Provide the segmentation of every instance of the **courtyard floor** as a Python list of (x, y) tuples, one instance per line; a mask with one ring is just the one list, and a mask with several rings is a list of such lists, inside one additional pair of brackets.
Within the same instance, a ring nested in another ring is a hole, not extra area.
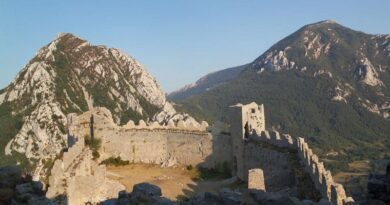
[(174, 200), (192, 196), (197, 192), (207, 192), (216, 193), (223, 187), (235, 188), (237, 185), (231, 180), (220, 180), (216, 179), (204, 180), (199, 180), (193, 179), (196, 174), (194, 170), (188, 170), (184, 167), (164, 168), (156, 165), (138, 164), (129, 164), (131, 165), (119, 166), (107, 166), (107, 176), (112, 179), (117, 180), (125, 186), (128, 192), (131, 192), (134, 185), (139, 183), (146, 182), (159, 186), (162, 190), (162, 195), (167, 198)]

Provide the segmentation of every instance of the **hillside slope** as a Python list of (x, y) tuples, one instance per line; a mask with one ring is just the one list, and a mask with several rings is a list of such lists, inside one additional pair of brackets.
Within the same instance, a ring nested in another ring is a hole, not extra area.
[[(0, 134), (1, 164), (13, 164), (15, 160), (22, 163), (26, 157), (32, 165), (37, 165), (36, 174), (41, 172), (47, 162), (56, 157), (67, 144), (67, 113), (82, 113), (94, 107), (105, 107), (110, 110), (116, 123), (121, 124), (127, 123), (130, 119), (136, 122), (141, 119), (148, 121), (157, 121), (164, 124), (169, 120), (176, 120), (180, 119), (193, 120), (190, 116), (176, 112), (172, 106), (167, 102), (163, 93), (156, 81), (139, 62), (117, 49), (91, 45), (86, 41), (71, 34), (59, 34), (56, 39), (38, 51), (36, 55), (19, 73), (11, 84), (0, 91)], [(5, 153), (11, 157), (4, 157)]]
[(239, 74), (247, 65), (241, 65), (243, 66), (238, 66), (221, 70), (216, 72), (210, 73), (196, 81), (195, 83), (189, 84), (180, 89), (169, 94), (168, 94), (167, 98), (170, 100), (182, 100), (191, 96), (203, 93), (226, 83), (230, 80), (238, 76)]
[(220, 119), (227, 122), (228, 106), (239, 102), (246, 103), (253, 101), (265, 104), (267, 127), (276, 129), (286, 133), (303, 136), (317, 148), (316, 152), (324, 156), (328, 153), (335, 151), (338, 159), (354, 160), (390, 156), (390, 50), (390, 35), (370, 35), (347, 28), (333, 21), (324, 21), (305, 26), (277, 43), (247, 66), (239, 75), (225, 84), (201, 94), (190, 97), (180, 101), (176, 101), (178, 109), (187, 111), (202, 118), (212, 121)]

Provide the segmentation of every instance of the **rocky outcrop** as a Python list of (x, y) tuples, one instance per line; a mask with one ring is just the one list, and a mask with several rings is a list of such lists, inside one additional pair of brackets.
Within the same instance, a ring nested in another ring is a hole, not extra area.
[(356, 70), (356, 74), (359, 80), (360, 80), (365, 84), (369, 85), (370, 86), (374, 86), (383, 85), (383, 82), (379, 79), (379, 75), (375, 68), (370, 61), (366, 58), (365, 58), (360, 61), (360, 65), (358, 66)]
[(61, 159), (56, 160), (52, 169), (49, 179), (49, 186), (46, 195), (49, 198), (54, 198), (60, 196), (66, 196), (67, 203), (77, 205), (85, 204), (87, 202), (92, 202), (96, 203), (103, 200), (113, 197), (120, 191), (125, 189), (125, 187), (116, 181), (109, 180), (106, 176), (106, 169), (104, 165), (99, 165), (94, 161), (92, 159), (92, 153), (89, 147), (84, 146), (84, 139), (80, 140), (66, 152)]
[[(21, 70), (12, 83), (0, 92), (0, 105), (5, 104), (10, 106), (12, 115), (23, 116), (21, 128), (14, 138), (8, 142), (5, 151), (6, 155), (12, 155), (12, 151), (24, 154), (36, 168), (34, 172), (34, 178), (37, 179), (44, 176), (49, 170), (44, 167), (44, 161), (52, 160), (67, 146), (66, 129), (68, 124), (66, 115), (70, 113), (82, 113), (98, 106), (105, 107), (111, 111), (113, 121), (117, 124), (124, 124), (130, 119), (137, 120), (156, 121), (160, 124), (166, 123), (170, 120), (177, 121), (181, 120), (199, 125), (192, 117), (187, 114), (177, 112), (166, 99), (164, 94), (157, 82), (137, 60), (117, 49), (91, 45), (85, 40), (68, 33), (60, 34), (51, 42), (39, 50), (34, 58)], [(6, 146), (1, 143), (0, 149)]]
[[(18, 167), (0, 167), (0, 205), (6, 205), (10, 204), (15, 205), (26, 205), (24, 204), (33, 205), (48, 205), (51, 201), (45, 197), (43, 189), (43, 184), (38, 181), (32, 181), (30, 176), (26, 175), (23, 175)], [(51, 200), (55, 202), (55, 199)]]

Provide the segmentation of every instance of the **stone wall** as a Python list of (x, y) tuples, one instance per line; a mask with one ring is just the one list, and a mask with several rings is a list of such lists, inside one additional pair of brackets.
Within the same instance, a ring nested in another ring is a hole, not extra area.
[(169, 132), (178, 132), (199, 133), (203, 133), (207, 132), (208, 125), (207, 122), (203, 121), (200, 123), (193, 123), (190, 121), (181, 120), (175, 121), (171, 120), (166, 124), (161, 125), (156, 122), (147, 122), (140, 120), (137, 125), (131, 120), (125, 125), (119, 126), (113, 121), (111, 112), (107, 109), (103, 107), (97, 107), (92, 110), (86, 112), (80, 115), (74, 114), (70, 114), (67, 116), (68, 124), (68, 129), (71, 134), (80, 137), (84, 137), (85, 135), (89, 135), (90, 118), (93, 114), (94, 118), (94, 126), (95, 130), (104, 129), (114, 129), (137, 130), (164, 131)]
[(317, 190), (319, 190), (322, 196), (332, 202), (332, 204), (341, 205), (349, 201), (354, 200), (346, 196), (345, 191), (342, 185), (334, 182), (330, 171), (325, 168), (324, 164), (320, 161), (318, 156), (316, 155), (305, 141), (304, 138), (298, 137), (299, 138), (294, 138), (287, 134), (281, 134), (276, 131), (262, 131), (260, 135), (254, 133), (251, 138), (276, 146), (285, 148), (289, 148), (297, 150), (297, 154), (306, 170), (310, 176), (314, 183)]
[[(297, 160), (295, 155), (290, 153), (283, 150), (277, 150), (273, 147), (269, 146), (265, 146), (265, 143), (257, 143), (252, 140), (250, 140), (245, 143), (245, 149), (244, 166), (243, 168), (246, 173), (251, 169), (260, 168), (263, 170), (265, 183), (268, 191), (274, 192), (279, 191), (287, 187), (294, 187), (296, 183), (295, 178), (295, 174), (293, 170), (293, 166), (292, 162)], [(247, 175), (243, 180), (247, 181)]]
[(208, 133), (202, 133), (172, 132), (144, 130), (125, 130), (113, 130), (97, 131), (95, 136), (99, 136), (102, 140), (101, 159), (102, 160), (112, 157), (121, 157), (121, 159), (136, 163), (159, 164), (163, 165), (166, 163), (189, 165), (195, 166), (205, 162), (207, 157), (212, 156), (213, 137)]
[(336, 205), (340, 205), (353, 200), (349, 197), (347, 198), (345, 191), (342, 185), (337, 183), (333, 181), (333, 178), (330, 171), (325, 168), (323, 162), (320, 161), (318, 156), (313, 153), (312, 149), (310, 149), (309, 145), (305, 142), (304, 138), (298, 137), (297, 140), (297, 144), (298, 154), (306, 168), (306, 169), (315, 183), (316, 187), (321, 193), (324, 198), (326, 198), (334, 204)]
[(89, 147), (84, 146), (84, 140), (79, 140), (63, 154), (62, 159), (57, 159), (54, 163), (49, 180), (49, 186), (46, 195), (47, 198), (52, 199), (61, 196), (63, 203), (68, 204), (80, 205), (89, 202), (94, 202), (96, 203), (109, 198), (116, 197), (119, 191), (123, 190), (126, 188), (118, 182), (110, 180), (106, 177), (106, 167), (103, 165), (99, 165), (94, 161), (92, 159), (92, 153)]
[(237, 104), (230, 107), (230, 132), (232, 137), (233, 153), (233, 174), (242, 180), (247, 180), (247, 170), (245, 164), (245, 141), (251, 132), (255, 132), (259, 133), (265, 129), (264, 105), (258, 105), (253, 102), (246, 105), (241, 104)]
[(213, 135), (207, 131), (207, 123), (203, 122), (199, 126), (187, 125), (182, 119), (176, 123), (169, 121), (167, 125), (160, 125), (157, 123), (151, 123), (147, 124), (141, 120), (136, 126), (131, 120), (124, 126), (117, 126), (113, 121), (110, 112), (104, 108), (95, 108), (95, 110), (87, 112), (79, 116), (73, 115), (68, 117), (70, 122), (69, 131), (72, 136), (89, 136), (89, 118), (93, 113), (94, 119), (95, 137), (102, 139), (102, 145), (99, 151), (100, 155), (99, 162), (112, 157), (119, 157), (123, 160), (127, 160), (133, 163), (159, 164), (163, 166), (172, 166), (177, 164), (199, 166), (211, 168), (220, 163), (232, 161), (231, 142), (230, 136), (224, 135)]

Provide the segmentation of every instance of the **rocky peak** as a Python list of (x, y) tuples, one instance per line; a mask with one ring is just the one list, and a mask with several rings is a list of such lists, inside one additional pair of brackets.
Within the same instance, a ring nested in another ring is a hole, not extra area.
[[(38, 176), (46, 171), (43, 165), (45, 160), (52, 159), (58, 155), (66, 145), (66, 132), (67, 122), (66, 115), (70, 113), (82, 113), (94, 107), (105, 107), (112, 112), (114, 120), (117, 124), (126, 124), (129, 120), (138, 121), (142, 119), (146, 121), (156, 121), (161, 124), (166, 123), (171, 119), (179, 119), (196, 121), (188, 115), (177, 113), (173, 107), (167, 102), (164, 94), (154, 77), (149, 74), (145, 67), (136, 60), (118, 49), (92, 45), (85, 40), (68, 33), (58, 34), (54, 40), (39, 50), (36, 55), (19, 73), (13, 82), (0, 92), (0, 106), (6, 102), (13, 114), (23, 116), (22, 125), (16, 136), (12, 138), (5, 148), (6, 154), (10, 155), (16, 152), (24, 154), (31, 161), (38, 161), (35, 176)], [(0, 148), (4, 149), (4, 145), (0, 143)]]

